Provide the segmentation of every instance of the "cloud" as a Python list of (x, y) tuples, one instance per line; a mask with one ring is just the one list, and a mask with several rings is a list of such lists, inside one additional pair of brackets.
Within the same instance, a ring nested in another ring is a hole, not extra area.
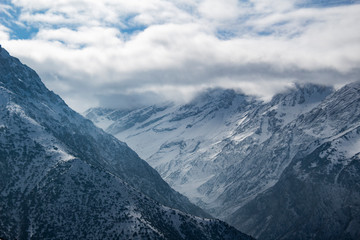
[[(271, 3), (263, 0), (252, 0), (241, 2), (230, 0), (223, 1), (213, 0), (182, 1), (146, 0), (132, 1), (106, 0), (102, 1), (88, 0), (36, 1), (24, 0), (12, 0), (13, 6), (19, 9), (17, 16), (7, 17), (17, 25), (17, 29), (5, 22), (0, 26), (0, 38), (4, 47), (38, 72), (47, 86), (59, 94), (76, 110), (83, 111), (90, 106), (139, 104), (173, 99), (185, 101), (195, 95), (197, 91), (210, 87), (229, 87), (239, 89), (266, 99), (295, 82), (312, 82), (333, 85), (340, 85), (358, 79), (360, 62), (360, 32), (356, 31), (359, 20), (360, 4), (318, 8), (298, 8), (298, 1), (277, 0)], [(11, 33), (21, 28), (17, 21), (26, 27), (36, 29), (29, 38), (21, 39), (10, 38)], [(7, 12), (12, 13), (12, 9), (5, 7)]]
[(6, 27), (0, 24), (0, 40), (1, 42), (9, 40), (9, 34), (10, 30)]
[(37, 34), (35, 39), (40, 40), (47, 42), (56, 41), (63, 43), (68, 46), (78, 49), (84, 46), (100, 46), (98, 47), (107, 46), (114, 46), (122, 44), (121, 35), (120, 31), (116, 28), (104, 27), (81, 27), (76, 30), (71, 29), (67, 28), (49, 29), (41, 29)]
[(0, 12), (1, 14), (5, 14), (6, 16), (11, 18), (12, 16), (10, 12), (11, 8), (12, 7), (6, 4), (0, 4)]
[(199, 7), (199, 11), (201, 15), (207, 18), (208, 18), (216, 20), (224, 20), (235, 19), (238, 17), (241, 12), (241, 10), (238, 4), (238, 0), (205, 0), (200, 3)]
[(295, 0), (277, 0), (270, 2), (271, 1), (261, 0), (251, 0), (249, 1), (253, 4), (255, 12), (261, 12), (262, 14), (267, 13), (275, 13), (282, 12), (286, 11), (293, 10), (294, 7), (296, 2)]

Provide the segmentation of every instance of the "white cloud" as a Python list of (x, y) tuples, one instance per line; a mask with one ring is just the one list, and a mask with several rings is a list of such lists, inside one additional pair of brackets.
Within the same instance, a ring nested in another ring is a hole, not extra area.
[[(187, 12), (180, 9), (172, 2), (164, 0), (139, 0), (135, 1), (117, 0), (104, 0), (100, 1), (94, 0), (73, 0), (47, 1), (13, 0), (14, 4), (24, 9), (24, 13), (20, 16), (21, 20), (31, 23), (46, 24), (76, 24), (84, 26), (105, 26), (111, 24), (119, 25), (134, 24), (143, 24), (148, 25), (169, 22), (175, 22), (180, 23), (186, 21), (191, 21), (192, 17)], [(133, 21), (128, 19), (133, 17)]]
[(10, 5), (2, 4), (0, 2), (0, 13), (3, 14), (8, 15), (6, 16), (11, 18), (12, 16), (11, 12), (10, 14), (11, 8), (11, 6)]
[(10, 30), (4, 26), (0, 24), (0, 40), (1, 42), (8, 41), (9, 39), (9, 34)]
[(124, 42), (121, 39), (121, 34), (119, 30), (115, 28), (95, 27), (81, 27), (76, 30), (71, 29), (67, 28), (49, 29), (41, 29), (37, 34), (35, 38), (36, 39), (44, 41), (58, 41), (63, 43), (70, 47), (77, 48), (84, 47), (81, 45), (98, 46), (100, 47), (105, 46), (113, 46), (120, 45)]
[[(147, 101), (154, 98), (152, 93), (162, 95), (161, 99), (166, 98), (189, 99), (196, 91), (209, 87), (233, 87), (266, 98), (297, 81), (309, 81), (337, 85), (356, 79), (360, 64), (360, 32), (356, 31), (359, 20), (360, 5), (356, 5), (328, 8), (315, 8), (297, 9), (294, 1), (277, 0), (271, 3), (263, 0), (251, 1), (246, 4), (231, 0), (221, 1), (214, 0), (190, 1), (141, 0), (137, 1), (111, 0), (98, 1), (92, 0), (70, 0), (48, 1), (13, 0), (14, 4), (22, 9), (19, 19), (22, 24), (34, 26), (39, 29), (31, 39), (21, 40), (9, 39), (10, 29), (0, 26), (0, 38), (4, 47), (38, 72), (48, 87), (59, 93), (73, 107), (80, 111), (92, 105), (109, 102), (109, 96), (123, 100), (127, 96), (146, 96)], [(229, 31), (233, 34), (224, 40), (218, 35), (222, 30)]]
[(296, 4), (296, 0), (275, 0), (271, 1), (263, 0), (251, 0), (249, 1), (253, 4), (255, 12), (268, 13), (275, 13), (287, 11), (292, 10), (294, 7), (295, 2)]
[(235, 20), (242, 12), (238, 4), (238, 0), (205, 0), (200, 3), (199, 7), (199, 11), (201, 15), (207, 18), (223, 21), (221, 20)]

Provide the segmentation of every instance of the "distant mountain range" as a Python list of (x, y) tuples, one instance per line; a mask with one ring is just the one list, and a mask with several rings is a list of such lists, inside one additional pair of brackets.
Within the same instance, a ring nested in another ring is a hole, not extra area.
[(187, 104), (167, 103), (131, 109), (119, 109), (97, 108), (90, 109), (83, 114), (106, 131), (124, 141), (152, 166), (153, 166), (170, 185), (207, 211), (259, 239), (360, 239), (359, 170), (360, 85), (358, 81), (336, 91), (330, 87), (311, 84), (297, 85), (285, 92), (274, 96), (270, 102), (263, 102), (249, 96), (226, 89), (211, 89), (204, 92)]
[(6, 50), (0, 47), (0, 195), (0, 239), (252, 239), (225, 223), (212, 218), (198, 207), (190, 203), (188, 199), (172, 189), (162, 180), (161, 176), (124, 143), (94, 126), (92, 122), (84, 118), (69, 108), (60, 97), (47, 89), (34, 71), (9, 54)]

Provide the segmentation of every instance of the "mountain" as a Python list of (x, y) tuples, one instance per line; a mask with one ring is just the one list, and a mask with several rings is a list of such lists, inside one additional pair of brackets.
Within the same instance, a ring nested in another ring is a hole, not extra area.
[[(84, 114), (97, 124), (120, 139), (124, 140), (142, 156), (148, 163), (154, 167), (169, 184), (215, 216), (225, 220), (239, 229), (261, 239), (294, 239), (311, 238), (326, 239), (331, 236), (355, 239), (358, 234), (356, 230), (358, 205), (356, 204), (358, 191), (357, 187), (351, 184), (360, 175), (356, 167), (351, 171), (354, 176), (346, 175), (347, 187), (338, 187), (336, 182), (328, 182), (328, 189), (332, 189), (333, 193), (315, 198), (320, 202), (334, 202), (343, 204), (343, 208), (352, 209), (352, 213), (338, 210), (335, 215), (333, 210), (322, 208), (321, 204), (311, 208), (311, 203), (301, 202), (295, 186), (284, 188), (291, 185), (287, 180), (291, 173), (293, 178), (302, 178), (290, 170), (295, 161), (306, 161), (316, 149), (326, 143), (331, 144), (342, 135), (351, 131), (360, 124), (359, 108), (357, 101), (359, 97), (358, 82), (336, 91), (330, 87), (311, 84), (296, 85), (292, 88), (275, 96), (268, 102), (262, 102), (233, 90), (215, 89), (206, 91), (187, 104), (181, 105), (168, 103), (135, 109), (90, 109)], [(300, 220), (294, 224), (291, 212), (286, 212), (282, 207), (292, 203), (297, 210), (312, 213), (316, 210), (319, 214), (309, 223), (304, 222), (309, 215), (297, 213)], [(323, 218), (329, 217), (332, 213), (332, 225), (355, 217), (348, 235), (344, 224), (338, 224), (336, 229), (325, 227), (325, 223), (319, 224)], [(352, 192), (352, 198), (342, 202), (335, 199), (344, 192)], [(302, 196), (313, 196), (314, 189), (303, 187)], [(318, 176), (312, 183), (325, 188), (320, 191), (326, 192), (324, 183)], [(339, 174), (335, 171), (329, 172), (325, 167), (321, 170), (328, 174), (327, 178), (334, 178)], [(317, 231), (328, 230), (326, 234), (308, 235)], [(333, 156), (340, 156), (340, 150), (332, 148)], [(355, 146), (349, 160), (359, 152)]]
[(300, 142), (292, 141), (289, 135), (284, 135), (284, 139), (278, 140), (276, 137), (284, 131), (283, 129), (303, 113), (308, 111), (319, 104), (327, 96), (332, 92), (331, 88), (308, 84), (304, 86), (298, 86), (284, 93), (274, 96), (272, 100), (268, 103), (257, 103), (248, 111), (244, 112), (240, 119), (240, 124), (233, 129), (232, 134), (227, 140), (227, 142), (218, 154), (214, 157), (213, 162), (217, 163), (224, 168), (197, 189), (206, 196), (210, 196), (212, 200), (207, 208), (216, 215), (224, 219), (235, 211), (244, 204), (252, 199), (258, 194), (273, 186), (278, 180), (283, 170), (285, 169), (293, 155), (302, 145)]
[[(185, 194), (194, 201), (200, 197), (196, 189), (209, 178), (210, 174), (217, 172), (216, 166), (207, 166), (209, 159), (217, 154), (226, 143), (222, 141), (228, 138), (237, 121), (239, 115), (250, 106), (247, 102), (253, 102), (254, 100), (231, 90), (225, 90), (215, 89), (205, 93), (186, 105), (177, 105), (173, 103), (166, 103), (159, 105), (127, 110), (119, 109), (104, 109), (98, 108), (88, 110), (85, 115), (108, 132), (125, 141), (143, 158), (158, 171), (167, 182), (180, 192)], [(245, 108), (239, 112), (240, 107)]]
[[(331, 88), (313, 85), (298, 86), (274, 97), (270, 102), (264, 103), (244, 94), (235, 92), (234, 90), (212, 89), (206, 91), (185, 105), (178, 105), (170, 103), (130, 110), (116, 110), (96, 108), (88, 110), (85, 115), (107, 131), (120, 139), (125, 141), (143, 157), (149, 164), (155, 168), (170, 185), (213, 214), (218, 217), (224, 218), (230, 214), (247, 201), (274, 184), (286, 166), (283, 159), (278, 159), (278, 166), (264, 163), (259, 164), (260, 159), (266, 159), (273, 149), (275, 144), (267, 146), (271, 136), (302, 113), (308, 111), (318, 104), (332, 92)], [(263, 152), (263, 147), (267, 147), (269, 152)]]
[(210, 216), (191, 203), (186, 198), (169, 187), (153, 169), (125, 144), (94, 126), (91, 122), (69, 108), (61, 98), (46, 88), (36, 73), (17, 59), (10, 56), (6, 50), (0, 47), (0, 176), (0, 238), (9, 239), (172, 239), (251, 239), (219, 220), (204, 218)]
[[(308, 139), (308, 142), (302, 142), (304, 148), (296, 154), (275, 185), (267, 191), (261, 194), (241, 208), (230, 217), (230, 221), (247, 233), (254, 233), (254, 236), (260, 239), (360, 239), (360, 122), (360, 81), (346, 86), (336, 92), (328, 98), (320, 105), (309, 112), (302, 115), (292, 123), (292, 129), (287, 129), (282, 135), (293, 134), (298, 139)], [(284, 135), (278, 137), (283, 139)]]

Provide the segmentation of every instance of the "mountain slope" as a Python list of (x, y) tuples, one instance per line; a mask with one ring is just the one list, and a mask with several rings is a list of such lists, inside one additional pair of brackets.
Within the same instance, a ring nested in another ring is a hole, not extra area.
[(56, 95), (46, 89), (34, 71), (24, 66), (16, 59), (8, 57), (2, 59), (1, 71), (2, 73), (2, 87), (11, 93), (10, 96), (11, 107), (15, 112), (17, 108), (26, 118), (30, 118), (43, 128), (55, 138), (61, 142), (66, 152), (78, 158), (85, 159), (89, 163), (95, 166), (106, 169), (142, 191), (161, 203), (185, 211), (202, 216), (209, 216), (200, 209), (193, 205), (185, 198), (170, 188), (161, 178), (158, 173), (154, 170), (144, 161), (139, 158), (136, 153), (113, 137), (94, 127), (92, 123), (67, 107), (65, 103)]
[[(213, 214), (218, 217), (226, 217), (247, 201), (274, 184), (286, 166), (283, 158), (276, 159), (278, 166), (271, 164), (275, 161), (260, 164), (261, 159), (265, 160), (273, 149), (275, 143), (269, 145), (271, 136), (301, 114), (310, 110), (332, 92), (332, 88), (310, 85), (298, 86), (284, 93), (277, 95), (268, 103), (259, 102), (253, 98), (231, 90), (214, 89), (203, 93), (186, 105), (164, 104), (160, 106), (153, 106), (132, 110), (92, 109), (86, 112), (86, 116), (120, 139), (124, 140), (140, 153), (161, 175), (170, 185)], [(268, 151), (263, 153), (263, 148), (268, 148)], [(260, 171), (259, 166), (265, 169)]]
[[(359, 221), (359, 194), (357, 181), (360, 175), (358, 164), (358, 154), (360, 150), (358, 136), (358, 129), (360, 125), (360, 82), (347, 85), (335, 92), (332, 88), (310, 84), (299, 86), (277, 95), (268, 103), (260, 102), (231, 90), (212, 90), (204, 93), (186, 105), (180, 106), (168, 104), (163, 109), (158, 106), (122, 111), (123, 115), (116, 117), (115, 113), (120, 110), (109, 110), (101, 113), (101, 109), (87, 111), (88, 116), (93, 118), (95, 123), (107, 123), (107, 131), (111, 132), (120, 139), (126, 139), (132, 147), (142, 149), (146, 160), (175, 188), (214, 215), (225, 220), (241, 230), (261, 239), (357, 239), (359, 235), (358, 229)], [(142, 117), (146, 109), (161, 109)], [(151, 152), (146, 149), (152, 146), (155, 150)], [(146, 147), (142, 148), (145, 142), (150, 143)], [(129, 118), (133, 124), (128, 125)]]
[[(230, 221), (243, 230), (254, 235), (260, 239), (282, 239), (301, 238), (324, 239), (358, 239), (360, 235), (360, 190), (359, 186), (360, 168), (360, 82), (348, 85), (337, 91), (316, 108), (298, 118), (293, 124), (292, 132), (299, 138), (307, 139), (307, 142), (303, 141), (304, 146), (303, 150), (298, 152), (281, 176), (280, 180), (271, 188), (241, 208), (230, 217)], [(292, 134), (288, 131), (282, 134)], [(265, 213), (264, 209), (271, 210)]]
[[(360, 164), (359, 153), (352, 156), (345, 153), (339, 154), (338, 150), (334, 149), (335, 145), (344, 149), (353, 144), (348, 141), (349, 137), (358, 142), (360, 129), (357, 129), (331, 142), (324, 143), (307, 156), (298, 159), (294, 159), (275, 186), (257, 197), (232, 215), (234, 222), (240, 229), (249, 233), (260, 239), (341, 239), (358, 239), (360, 235), (360, 195), (359, 182)], [(360, 149), (358, 144), (357, 149)]]
[(289, 163), (291, 159), (302, 146), (302, 142), (295, 141), (297, 134), (282, 134), (285, 128), (291, 130), (290, 123), (300, 116), (320, 104), (322, 100), (332, 92), (331, 88), (313, 85), (308, 84), (302, 87), (298, 86), (296, 88), (275, 96), (269, 103), (262, 104), (258, 104), (241, 119), (241, 123), (233, 130), (233, 134), (227, 143), (216, 156), (212, 161), (220, 163), (224, 167), (221, 172), (209, 179), (206, 183), (199, 187), (199, 191), (214, 200), (208, 204), (207, 208), (217, 216), (225, 218), (237, 209), (260, 193), (272, 186), (278, 181), (282, 172)]
[(0, 48), (0, 171), (2, 177), (0, 181), (0, 237), (12, 239), (61, 239), (65, 238), (76, 239), (101, 239), (105, 238), (156, 239), (218, 239), (249, 238), (222, 222), (193, 216), (164, 206), (165, 205), (201, 216), (209, 216), (200, 209), (193, 205), (184, 197), (170, 188), (150, 166), (138, 157), (136, 153), (113, 137), (96, 128), (90, 121), (85, 119), (67, 107), (60, 97), (47, 90), (35, 72), (7, 53), (4, 49)]

